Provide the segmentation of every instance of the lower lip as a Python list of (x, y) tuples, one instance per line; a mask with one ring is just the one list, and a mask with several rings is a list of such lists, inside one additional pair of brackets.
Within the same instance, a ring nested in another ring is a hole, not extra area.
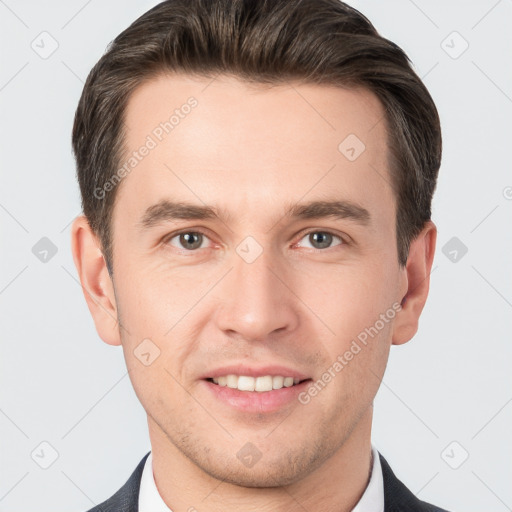
[(267, 413), (276, 411), (293, 401), (299, 402), (298, 395), (306, 389), (312, 380), (310, 379), (289, 387), (284, 387), (280, 389), (262, 392), (241, 391), (237, 389), (233, 389), (226, 386), (222, 386), (206, 380), (202, 381), (214, 396), (217, 399), (243, 412), (258, 413), (266, 412)]

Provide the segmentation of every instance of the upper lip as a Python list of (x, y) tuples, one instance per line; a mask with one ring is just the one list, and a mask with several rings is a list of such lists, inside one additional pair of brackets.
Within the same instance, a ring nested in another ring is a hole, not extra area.
[(255, 378), (262, 376), (275, 376), (292, 377), (296, 379), (304, 380), (310, 378), (307, 375), (294, 369), (278, 365), (271, 365), (256, 367), (243, 364), (236, 364), (211, 370), (206, 374), (202, 376), (202, 379), (215, 378), (232, 374), (237, 375), (250, 376)]

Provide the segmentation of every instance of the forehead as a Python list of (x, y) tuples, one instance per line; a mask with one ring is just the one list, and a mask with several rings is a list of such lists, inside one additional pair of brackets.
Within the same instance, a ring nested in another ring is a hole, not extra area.
[[(189, 139), (195, 135), (208, 135), (213, 143), (229, 144), (238, 133), (239, 138), (252, 129), (252, 146), (264, 143), (268, 151), (274, 150), (283, 140), (299, 142), (306, 138), (316, 144), (304, 147), (302, 153), (306, 153), (307, 149), (325, 149), (316, 145), (322, 138), (331, 149), (344, 135), (355, 134), (371, 146), (385, 139), (386, 122), (382, 105), (373, 92), (361, 87), (351, 89), (327, 85), (288, 83), (273, 85), (245, 82), (236, 77), (220, 75), (212, 79), (179, 74), (168, 74), (155, 77), (136, 88), (129, 99), (125, 114), (128, 145), (138, 144), (141, 135), (152, 133), (157, 139), (161, 136), (181, 144), (194, 142)], [(222, 131), (206, 133), (213, 128), (222, 127)], [(198, 104), (191, 109), (186, 105), (193, 101)], [(161, 126), (170, 121), (170, 131)], [(196, 131), (184, 129), (185, 124)], [(159, 134), (159, 127), (165, 131)]]
[[(306, 195), (310, 199), (338, 195), (369, 204), (394, 203), (387, 165), (387, 133), (383, 106), (374, 94), (362, 88), (348, 89), (333, 86), (290, 83), (272, 86), (247, 83), (233, 77), (201, 78), (184, 75), (162, 75), (148, 81), (136, 89), (129, 100), (125, 114), (125, 163), (136, 153), (144, 153), (122, 181), (116, 204), (129, 195), (132, 210), (140, 210), (166, 195), (200, 203), (230, 203), (241, 218), (245, 209), (236, 208), (243, 203), (248, 213), (253, 205), (261, 213), (286, 201), (293, 202)], [(144, 145), (150, 150), (139, 151)]]

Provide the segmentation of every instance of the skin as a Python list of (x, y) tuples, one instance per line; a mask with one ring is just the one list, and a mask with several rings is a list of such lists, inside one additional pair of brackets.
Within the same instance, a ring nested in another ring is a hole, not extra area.
[[(322, 85), (287, 84), (271, 87), (247, 84), (227, 75), (211, 79), (169, 74), (148, 81), (134, 92), (127, 107), (127, 152), (138, 149), (156, 126), (194, 95), (199, 104), (120, 183), (113, 216), (113, 279), (109, 276), (97, 238), (82, 215), (75, 220), (72, 230), (72, 250), (86, 299), (100, 337), (110, 345), (122, 345), (131, 381), (148, 417), (155, 480), (162, 498), (174, 512), (187, 511), (191, 506), (200, 511), (351, 511), (366, 488), (370, 471), (372, 405), (387, 363), (390, 345), (406, 343), (415, 333), (427, 297), (437, 229), (430, 221), (412, 243), (406, 267), (399, 266), (395, 232), (396, 202), (389, 184), (387, 138), (383, 107), (372, 93), (363, 89), (344, 89)], [(273, 413), (244, 413), (213, 398), (200, 379), (208, 369), (239, 362), (256, 365), (279, 364), (298, 369), (316, 381), (367, 327), (407, 296), (402, 308), (306, 406), (296, 401)], [(173, 219), (142, 230), (140, 222), (147, 208), (163, 199), (215, 206), (231, 216), (202, 220)], [(368, 224), (341, 218), (296, 219), (285, 216), (286, 206), (308, 201), (342, 199), (369, 211)], [(349, 134), (355, 134), (367, 147), (352, 163), (337, 148)], [(145, 367), (133, 352), (147, 337), (161, 350), (157, 360)], [(260, 257), (248, 264), (235, 250), (248, 235), (263, 248)], [(187, 249), (173, 233), (182, 229), (205, 232), (199, 249)], [(251, 468), (241, 463), (236, 453), (250, 441), (263, 455)], [(308, 234), (312, 232), (333, 233), (332, 245), (320, 249)]]

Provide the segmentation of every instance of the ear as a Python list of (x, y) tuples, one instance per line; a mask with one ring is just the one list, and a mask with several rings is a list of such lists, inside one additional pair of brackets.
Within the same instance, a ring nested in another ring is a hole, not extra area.
[(429, 288), (431, 271), (435, 250), (437, 234), (437, 229), (432, 221), (428, 221), (420, 233), (411, 243), (405, 270), (405, 283), (402, 304), (402, 308), (396, 316), (393, 330), (392, 343), (398, 345), (405, 343), (411, 339), (417, 331), (419, 318), (427, 299)]
[(71, 233), (71, 243), (74, 262), (77, 269), (85, 298), (90, 312), (94, 320), (97, 332), (103, 341), (111, 345), (120, 345), (121, 341), (118, 326), (118, 315), (113, 283), (108, 271), (98, 238), (92, 230), (85, 216), (80, 214), (73, 222)]

